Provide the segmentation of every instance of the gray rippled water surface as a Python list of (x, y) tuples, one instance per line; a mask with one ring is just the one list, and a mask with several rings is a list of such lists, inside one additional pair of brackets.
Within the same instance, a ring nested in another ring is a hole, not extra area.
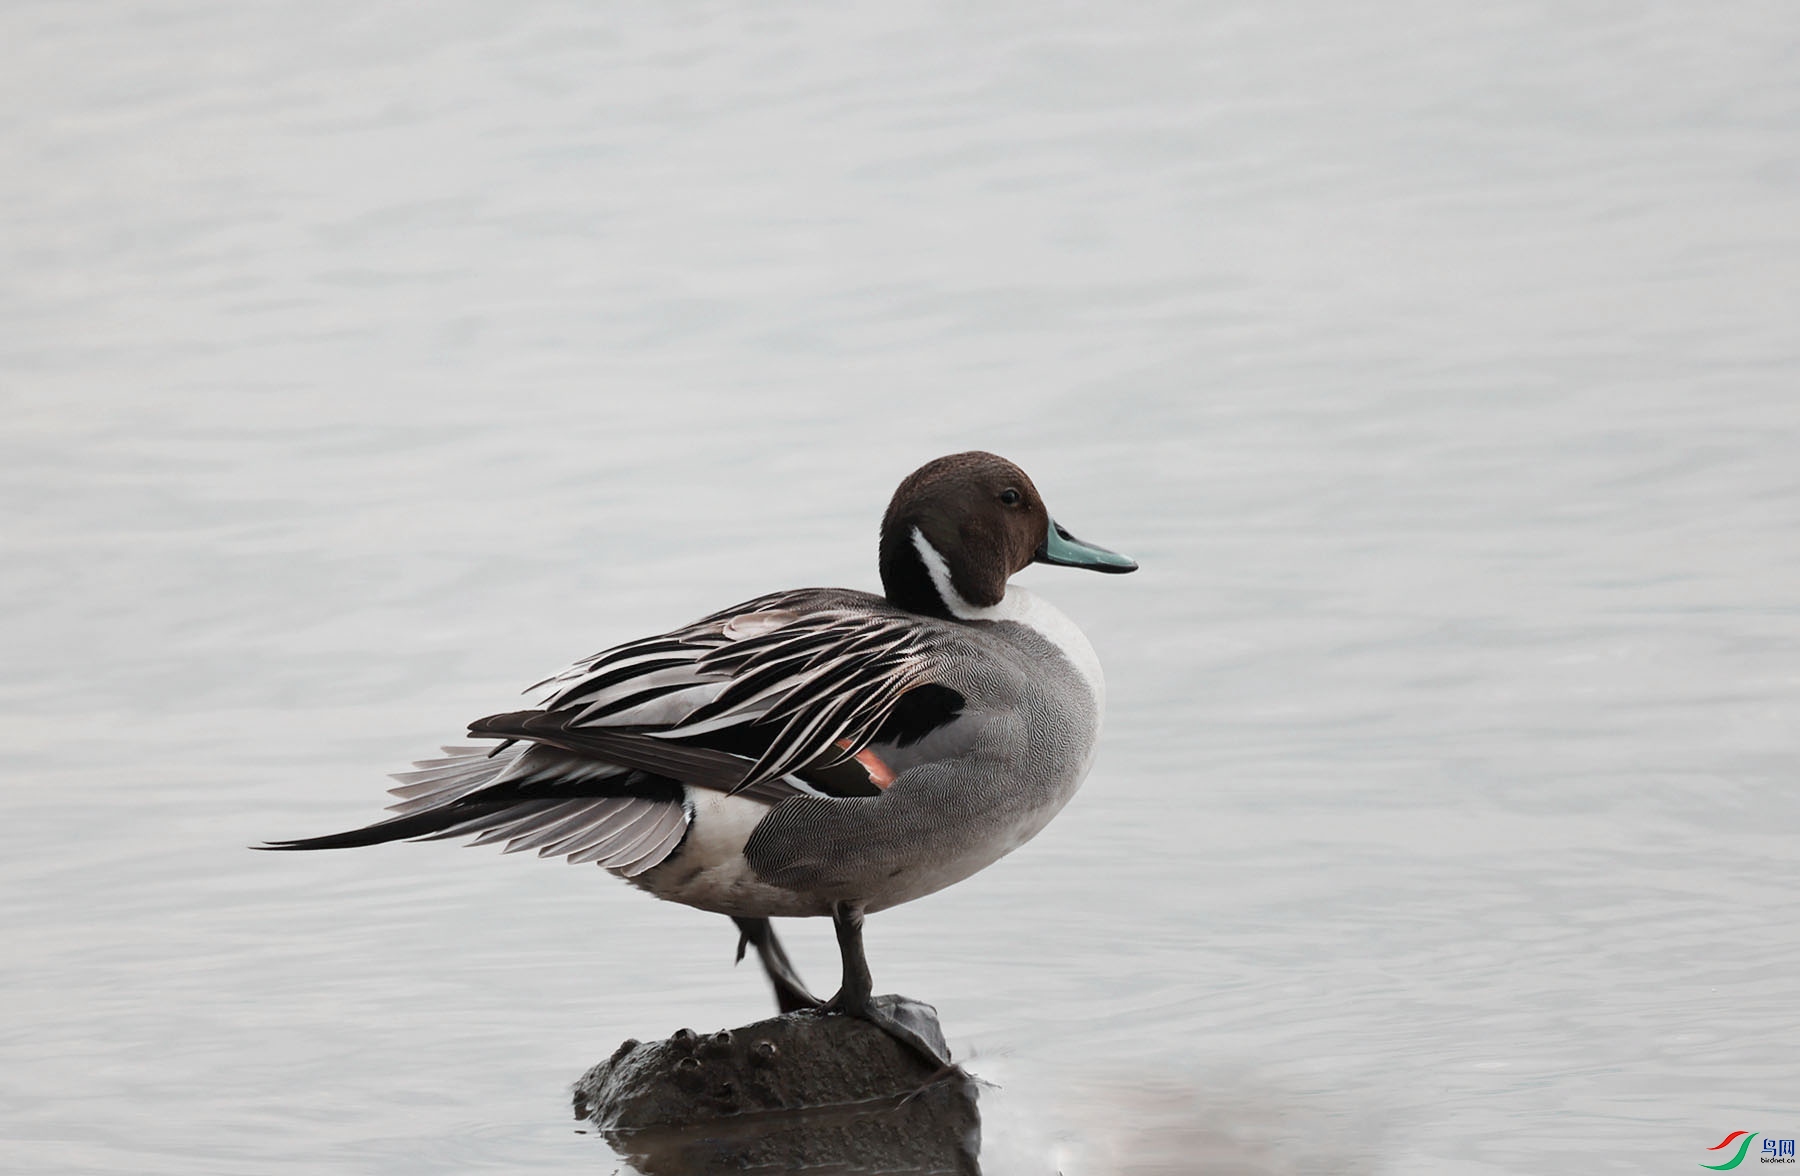
[[(25, 1173), (612, 1171), (619, 1161), (567, 1117), (567, 1083), (621, 1040), (761, 1017), (768, 997), (720, 918), (655, 902), (596, 871), (438, 844), (271, 858), (245, 845), (355, 825), (379, 813), (384, 778), (572, 658), (779, 586), (874, 583), (874, 527), (896, 480), (935, 454), (981, 446), (1019, 460), (1072, 530), (1142, 561), (1128, 579), (1036, 568), (1023, 577), (1086, 627), (1110, 677), (1108, 732), (1085, 791), (1030, 847), (957, 888), (870, 920), (877, 985), (935, 1002), (955, 1048), (981, 1076), (988, 1172), (1690, 1172), (1729, 1131), (1800, 1132), (1800, 18), (1791, 4), (732, 6), (12, 3), (0, 11), (0, 941), (0, 1169)], [(835, 966), (827, 928), (791, 928), (802, 969), (824, 984)]]

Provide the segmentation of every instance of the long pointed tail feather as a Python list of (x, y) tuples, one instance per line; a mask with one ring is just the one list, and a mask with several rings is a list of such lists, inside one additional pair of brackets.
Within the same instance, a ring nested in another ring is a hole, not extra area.
[(271, 841), (250, 848), (279, 851), (354, 848), (429, 836), (479, 817), (509, 807), (504, 803), (470, 805), (466, 803), (457, 807), (438, 809), (386, 819), (365, 827), (335, 834), (299, 839)]
[(400, 774), (394, 815), (362, 828), (317, 837), (271, 841), (254, 848), (285, 851), (355, 848), (397, 841), (473, 837), (472, 846), (505, 842), (505, 853), (535, 850), (542, 856), (564, 856), (573, 863), (594, 863), (632, 878), (665, 860), (683, 840), (689, 820), (681, 785), (672, 778), (533, 742), (494, 754), (486, 747), (450, 747), (443, 757), (419, 762), (414, 771)]

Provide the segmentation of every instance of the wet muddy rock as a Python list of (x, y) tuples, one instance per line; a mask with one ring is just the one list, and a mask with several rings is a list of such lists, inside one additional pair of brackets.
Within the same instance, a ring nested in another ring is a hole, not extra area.
[(592, 1067), (574, 1086), (574, 1115), (592, 1123), (644, 1173), (782, 1171), (801, 1167), (844, 1168), (870, 1172), (975, 1172), (979, 1135), (974, 1082), (958, 1067), (936, 1067), (871, 1024), (845, 1017), (796, 1012), (739, 1028), (704, 1034), (683, 1028), (663, 1041), (622, 1043), (609, 1059)]

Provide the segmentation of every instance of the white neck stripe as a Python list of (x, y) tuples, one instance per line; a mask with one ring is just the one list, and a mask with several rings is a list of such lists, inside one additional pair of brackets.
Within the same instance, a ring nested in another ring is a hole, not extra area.
[(973, 606), (956, 592), (946, 561), (915, 526), (913, 530), (914, 545), (940, 597), (955, 618), (972, 621), (1013, 621), (1035, 630), (1063, 653), (1093, 693), (1097, 710), (1103, 709), (1105, 692), (1104, 680), (1098, 659), (1086, 638), (1068, 618), (1053, 606), (1021, 586), (1011, 586), (1000, 602), (990, 607)]
[(949, 612), (958, 619), (992, 621), (1010, 619), (1012, 612), (1005, 596), (993, 606), (984, 607), (971, 604), (957, 592), (946, 560), (924, 535), (919, 527), (915, 526), (912, 531), (913, 544), (934, 586)]

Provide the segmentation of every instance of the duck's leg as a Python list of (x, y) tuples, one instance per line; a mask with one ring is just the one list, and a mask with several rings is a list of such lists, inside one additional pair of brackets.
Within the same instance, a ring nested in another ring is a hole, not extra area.
[(822, 1007), (824, 1012), (845, 1014), (869, 1021), (897, 1040), (937, 1065), (948, 1066), (953, 1064), (933, 1007), (898, 995), (873, 996), (871, 975), (862, 944), (863, 911), (859, 904), (840, 902), (833, 907), (834, 927), (842, 959), (843, 977), (840, 991)]
[(733, 921), (741, 933), (736, 958), (741, 962), (747, 945), (755, 947), (764, 970), (774, 990), (779, 1012), (784, 1013), (821, 1006), (822, 1002), (806, 988), (775, 934), (770, 919), (734, 917)]
[(872, 1002), (872, 978), (862, 943), (863, 911), (859, 905), (839, 901), (833, 908), (833, 922), (842, 961), (842, 980), (840, 989), (826, 1006), (826, 1010), (867, 1018)]

